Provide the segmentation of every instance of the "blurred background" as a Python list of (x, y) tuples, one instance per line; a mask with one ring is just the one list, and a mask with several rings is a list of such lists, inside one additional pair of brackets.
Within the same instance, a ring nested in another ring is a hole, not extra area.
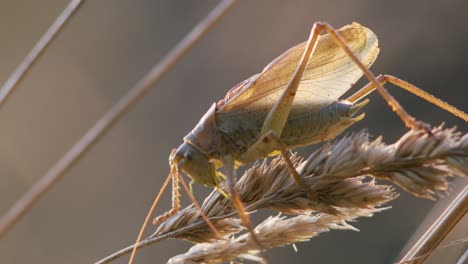
[[(114, 128), (0, 241), (0, 255), (3, 263), (91, 263), (133, 242), (151, 203), (169, 171), (167, 159), (171, 149), (177, 147), (207, 109), (237, 83), (258, 72), (268, 63), (288, 48), (307, 39), (312, 24), (322, 19), (338, 28), (355, 21), (372, 29), (379, 37), (381, 52), (372, 69), (375, 73), (389, 73), (415, 84), (467, 112), (468, 27), (467, 2), (460, 0), (441, 1), (309, 0), (297, 1), (261, 0), (242, 2), (211, 32)], [(2, 214), (24, 193), (135, 83), (157, 62), (215, 6), (218, 1), (144, 0), (101, 0), (87, 2), (34, 68), (0, 112), (0, 210)], [(291, 246), (272, 250), (268, 254), (273, 263), (393, 263), (432, 209), (450, 200), (450, 195), (437, 203), (404, 194), (391, 203), (392, 209), (353, 223), (361, 232), (334, 231), (321, 235), (309, 242), (298, 244), (297, 254)], [(0, 6), (0, 82), (4, 82), (47, 28), (68, 3), (64, 0), (2, 0)], [(405, 131), (404, 126), (375, 93), (366, 109), (367, 117), (349, 130), (354, 131), (366, 128), (374, 135), (383, 135), (386, 142), (391, 143)], [(444, 122), (467, 132), (466, 123), (415, 97), (387, 85), (393, 94), (411, 114), (434, 125)], [(136, 263), (163, 263), (172, 256), (183, 253), (190, 247), (190, 243), (169, 240), (139, 251)], [(161, 213), (171, 207), (169, 191), (158, 209)], [(467, 228), (461, 228), (452, 239), (467, 237)], [(452, 193), (466, 185), (466, 181), (457, 181), (452, 188)], [(210, 190), (196, 186), (195, 192), (200, 198)], [(442, 250), (461, 251), (466, 244)], [(300, 150), (307, 153), (313, 150), (313, 146)], [(127, 263), (127, 256), (115, 263)]]

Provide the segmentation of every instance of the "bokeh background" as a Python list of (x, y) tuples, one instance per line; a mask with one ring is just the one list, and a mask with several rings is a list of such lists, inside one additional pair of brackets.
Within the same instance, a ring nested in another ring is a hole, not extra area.
[[(379, 36), (381, 52), (372, 69), (377, 73), (389, 73), (410, 81), (467, 112), (468, 27), (467, 2), (462, 0), (436, 1), (315, 0), (287, 1), (241, 1), (228, 16), (131, 111), (52, 189), (0, 243), (1, 263), (91, 263), (133, 242), (150, 205), (168, 171), (167, 158), (170, 150), (180, 144), (182, 138), (195, 124), (212, 103), (223, 97), (227, 90), (240, 81), (260, 71), (270, 61), (290, 47), (306, 39), (313, 22), (323, 20), (337, 27), (356, 21), (372, 29)], [(69, 149), (102, 114), (108, 109), (202, 18), (214, 7), (217, 1), (147, 0), (100, 0), (88, 1), (24, 81), (0, 112), (0, 210), (2, 214)], [(354, 223), (361, 232), (335, 231), (323, 234), (309, 242), (298, 244), (297, 254), (291, 246), (269, 251), (271, 263), (392, 263), (429, 213), (436, 203), (403, 194), (391, 204), (392, 209)], [(66, 0), (2, 0), (0, 4), (0, 81), (4, 81), (65, 6)], [(366, 127), (373, 135), (383, 135), (386, 142), (391, 142), (406, 130), (378, 95), (372, 95), (365, 120), (350, 130), (356, 131)], [(423, 101), (397, 89), (389, 88), (411, 114), (435, 125), (444, 121), (450, 126), (457, 125), (463, 131), (467, 131), (467, 124)], [(184, 252), (190, 247), (189, 243), (170, 240), (139, 251), (137, 263), (163, 263), (171, 257)], [(170, 198), (167, 194), (158, 212), (170, 208)], [(455, 238), (467, 237), (467, 227), (455, 233)], [(465, 185), (467, 181), (457, 181), (452, 192)], [(208, 188), (195, 188), (199, 198)], [(126, 263), (126, 256), (115, 263)], [(466, 244), (451, 249), (460, 251)], [(300, 150), (310, 153), (313, 147)]]

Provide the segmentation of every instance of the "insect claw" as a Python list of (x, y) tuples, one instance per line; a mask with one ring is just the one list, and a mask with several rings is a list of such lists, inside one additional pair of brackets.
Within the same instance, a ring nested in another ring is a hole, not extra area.
[(415, 123), (417, 127), (417, 129), (422, 130), (430, 137), (433, 137), (434, 135), (429, 124), (425, 123), (421, 121), (416, 121)]
[(420, 130), (424, 131), (427, 135), (431, 137), (435, 135), (432, 132), (430, 125), (421, 121), (414, 119), (416, 118), (410, 117), (407, 121), (406, 126), (413, 130)]
[(171, 209), (171, 210), (155, 218), (154, 219), (152, 223), (154, 224), (152, 225), (156, 225), (160, 222), (164, 222), (172, 216), (176, 214), (178, 211), (178, 209)]

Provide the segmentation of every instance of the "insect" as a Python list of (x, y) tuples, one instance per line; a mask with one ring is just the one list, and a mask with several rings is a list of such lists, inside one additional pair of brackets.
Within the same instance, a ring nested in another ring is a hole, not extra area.
[[(291, 48), (267, 65), (262, 72), (251, 77), (232, 88), (223, 99), (212, 105), (192, 131), (184, 138), (184, 142), (171, 153), (169, 160), (171, 171), (166, 182), (171, 178), (173, 183), (173, 204), (171, 210), (155, 219), (154, 224), (167, 219), (179, 210), (178, 182), (182, 171), (195, 182), (208, 186), (217, 188), (225, 175), (228, 189), (228, 195), (238, 211), (239, 216), (255, 240), (255, 234), (251, 226), (249, 217), (235, 188), (235, 169), (261, 158), (281, 154), (290, 168), (292, 175), (299, 186), (306, 188), (289, 159), (287, 150), (300, 146), (308, 145), (332, 139), (356, 122), (364, 119), (364, 113), (355, 115), (369, 100), (363, 98), (376, 89), (384, 98), (406, 126), (412, 129), (428, 129), (425, 124), (411, 117), (383, 87), (386, 82), (390, 82), (468, 121), (468, 115), (401, 79), (388, 75), (382, 75), (375, 77), (369, 69), (379, 53), (377, 37), (372, 31), (356, 23), (348, 25), (336, 30), (326, 23), (318, 22), (313, 25), (308, 41)], [(370, 83), (348, 98), (340, 99), (364, 73)], [(321, 36), (322, 31), (329, 33)]]

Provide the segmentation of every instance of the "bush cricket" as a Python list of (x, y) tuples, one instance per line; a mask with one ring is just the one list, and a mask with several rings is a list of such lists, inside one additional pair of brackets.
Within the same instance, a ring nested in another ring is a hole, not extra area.
[[(292, 175), (299, 186), (306, 188), (289, 159), (288, 150), (300, 146), (309, 145), (332, 139), (356, 122), (364, 119), (364, 113), (355, 115), (368, 101), (365, 97), (376, 89), (408, 128), (415, 129), (424, 129), (429, 133), (428, 126), (409, 115), (382, 85), (389, 82), (414, 94), (467, 121), (468, 115), (405, 81), (391, 75), (380, 75), (376, 77), (369, 69), (379, 53), (377, 37), (372, 31), (356, 23), (348, 25), (336, 30), (327, 23), (318, 22), (313, 25), (308, 41), (291, 48), (267, 65), (262, 72), (251, 77), (232, 88), (223, 99), (212, 105), (192, 131), (186, 136), (178, 149), (173, 150), (169, 158), (171, 171), (154, 204), (150, 211), (137, 240), (136, 246), (161, 194), (172, 178), (172, 209), (154, 220), (154, 224), (164, 221), (179, 210), (179, 179), (195, 205), (199, 207), (187, 185), (181, 176), (182, 171), (195, 182), (219, 189), (222, 178), (226, 177), (227, 195), (231, 199), (243, 223), (259, 246), (247, 212), (235, 188), (235, 169), (258, 159), (281, 154), (291, 170)], [(363, 74), (370, 82), (347, 99), (340, 99)], [(204, 217), (213, 232), (217, 232), (209, 220)], [(137, 245), (129, 261), (132, 262)]]

